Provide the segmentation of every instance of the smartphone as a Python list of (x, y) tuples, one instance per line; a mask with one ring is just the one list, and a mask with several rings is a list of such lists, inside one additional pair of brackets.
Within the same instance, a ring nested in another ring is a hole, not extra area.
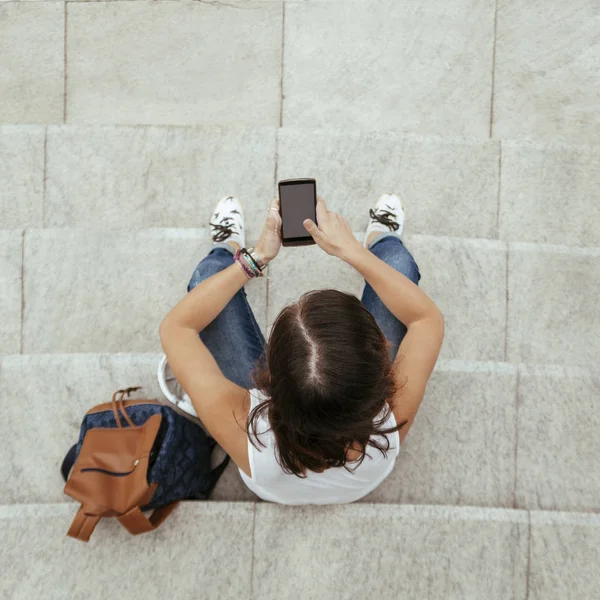
[(282, 246), (302, 246), (316, 243), (303, 225), (303, 221), (308, 218), (318, 225), (316, 215), (317, 194), (316, 189), (316, 180), (309, 178), (300, 178), (282, 180), (278, 183), (280, 211), (282, 222)]

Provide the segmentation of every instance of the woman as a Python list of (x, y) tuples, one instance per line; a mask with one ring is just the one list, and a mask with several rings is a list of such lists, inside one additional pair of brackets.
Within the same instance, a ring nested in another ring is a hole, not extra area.
[(160, 323), (160, 338), (169, 365), (202, 423), (235, 462), (246, 485), (264, 500), (288, 504), (320, 504), (353, 502), (373, 491), (392, 471), (401, 444), (413, 422), (441, 348), (444, 331), (443, 317), (431, 299), (418, 287), (419, 269), (401, 240), (405, 214), (399, 197), (384, 194), (370, 212), (371, 219), (362, 245), (354, 236), (346, 218), (327, 209), (324, 199), (317, 198), (317, 225), (308, 219), (304, 226), (321, 249), (355, 267), (367, 281), (360, 301), (355, 296), (330, 289), (309, 292), (281, 311), (274, 323), (267, 346), (248, 303), (243, 285), (261, 285), (248, 280), (263, 274), (261, 268), (275, 260), (281, 247), (278, 198), (272, 200), (261, 236), (249, 256), (238, 251), (245, 246), (242, 206), (231, 196), (219, 201), (211, 223), (215, 248), (197, 265), (185, 296)]

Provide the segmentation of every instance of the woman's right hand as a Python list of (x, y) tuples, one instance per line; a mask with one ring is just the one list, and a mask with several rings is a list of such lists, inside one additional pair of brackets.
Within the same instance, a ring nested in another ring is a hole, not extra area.
[(323, 197), (317, 196), (317, 202), (316, 211), (318, 226), (310, 219), (306, 219), (303, 224), (320, 248), (330, 255), (345, 259), (349, 252), (357, 248), (362, 248), (360, 243), (353, 234), (347, 219), (337, 213), (328, 210)]

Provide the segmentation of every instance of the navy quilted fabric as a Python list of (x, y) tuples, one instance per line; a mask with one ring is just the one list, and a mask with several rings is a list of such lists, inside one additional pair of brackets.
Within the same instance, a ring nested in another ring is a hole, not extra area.
[[(148, 474), (148, 483), (158, 482), (158, 486), (149, 504), (141, 509), (158, 508), (178, 500), (189, 499), (207, 499), (216, 481), (211, 469), (211, 453), (217, 442), (206, 434), (202, 428), (179, 414), (167, 406), (150, 404), (141, 404), (127, 407), (127, 413), (136, 426), (141, 425), (154, 414), (162, 413), (162, 421), (151, 456)], [(78, 456), (86, 433), (91, 428), (117, 428), (113, 410), (108, 410), (84, 416), (76, 449), (75, 460)], [(129, 427), (124, 418), (119, 414), (123, 427)]]

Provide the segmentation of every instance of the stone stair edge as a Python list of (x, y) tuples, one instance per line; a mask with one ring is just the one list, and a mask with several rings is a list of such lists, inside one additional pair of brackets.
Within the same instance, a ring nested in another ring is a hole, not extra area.
[[(192, 513), (222, 514), (232, 511), (241, 511), (251, 516), (256, 511), (287, 511), (293, 513), (302, 513), (306, 516), (334, 511), (355, 513), (356, 516), (368, 516), (380, 514), (385, 511), (393, 517), (429, 520), (480, 521), (522, 523), (534, 525), (563, 525), (600, 527), (600, 514), (593, 512), (540, 510), (532, 509), (470, 506), (421, 504), (396, 504), (364, 503), (360, 502), (345, 504), (288, 506), (265, 502), (206, 500), (208, 501), (182, 501), (176, 510), (182, 510)], [(74, 502), (31, 503), (5, 504), (0, 505), (0, 520), (5, 520), (60, 517), (68, 519), (75, 515), (79, 505)]]
[(23, 129), (46, 131), (51, 134), (62, 131), (77, 130), (113, 131), (132, 129), (161, 130), (165, 129), (178, 130), (193, 130), (210, 132), (227, 131), (250, 132), (268, 132), (280, 134), (299, 134), (325, 135), (341, 137), (350, 137), (377, 136), (404, 139), (408, 141), (433, 142), (450, 144), (479, 146), (494, 145), (553, 150), (581, 150), (600, 153), (600, 144), (583, 144), (523, 138), (512, 138), (464, 136), (357, 128), (353, 129), (296, 127), (272, 125), (244, 124), (240, 125), (221, 123), (180, 125), (182, 124), (135, 124), (53, 123), (47, 124), (25, 123), (0, 123), (0, 133)]
[[(483, 361), (456, 359), (439, 359), (435, 365), (434, 372), (445, 373), (492, 373), (508, 375), (515, 375), (563, 378), (575, 378), (584, 377), (600, 381), (600, 374), (590, 368), (574, 366), (566, 366), (554, 364), (537, 364), (494, 361)], [(8, 354), (0, 355), (0, 369), (5, 365), (24, 363), (28, 361), (38, 362), (60, 363), (66, 360), (111, 361), (121, 361), (125, 363), (135, 363), (146, 364), (147, 361), (155, 361), (157, 365), (163, 353), (147, 352), (79, 352), (63, 353), (40, 353)]]
[[(555, 254), (565, 254), (573, 256), (585, 256), (600, 257), (600, 246), (579, 246), (559, 244), (551, 244), (535, 242), (507, 241), (499, 239), (408, 233), (401, 238), (408, 243), (414, 241), (433, 242), (451, 245), (458, 243), (475, 247), (490, 249), (526, 252), (537, 252)], [(119, 228), (113, 227), (97, 227), (79, 226), (55, 227), (0, 228), (0, 233), (19, 233), (24, 236), (33, 235), (51, 236), (58, 232), (63, 232), (67, 231), (74, 234), (98, 234), (116, 235), (128, 232), (127, 236), (137, 235), (150, 237), (161, 236), (177, 238), (191, 239), (202, 236), (207, 238), (209, 228), (205, 227), (147, 227), (135, 229), (128, 223)], [(353, 231), (354, 236), (361, 242), (364, 236), (364, 231)], [(247, 236), (247, 246), (256, 243), (257, 237)]]
[[(410, 504), (351, 503), (347, 504), (288, 506), (267, 502), (225, 501), (210, 500), (206, 501), (182, 501), (177, 510), (196, 512), (225, 512), (229, 510), (241, 510), (248, 513), (257, 510), (271, 510), (289, 510), (300, 513), (312, 511), (318, 513), (333, 511), (351, 511), (368, 515), (382, 511), (395, 512), (397, 516), (409, 518), (422, 518), (434, 520), (446, 520), (453, 517), (459, 520), (477, 520), (509, 522), (528, 522), (528, 509), (469, 506)], [(74, 515), (79, 505), (74, 502), (51, 503), (25, 503), (0, 505), (0, 519), (66, 517)]]

